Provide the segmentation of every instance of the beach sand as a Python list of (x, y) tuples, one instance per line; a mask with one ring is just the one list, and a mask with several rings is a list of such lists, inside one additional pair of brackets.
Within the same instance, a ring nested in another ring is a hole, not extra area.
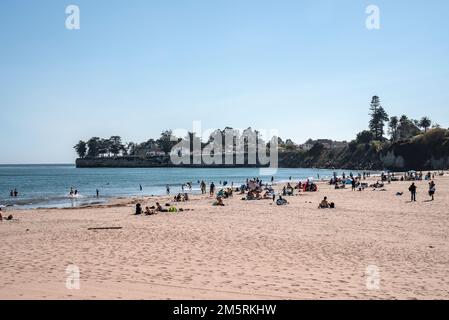
[[(287, 198), (289, 205), (276, 207), (270, 200), (242, 201), (239, 195), (225, 201), (226, 207), (212, 207), (213, 200), (207, 196), (196, 196), (190, 201), (177, 206), (193, 210), (177, 213), (164, 213), (153, 216), (134, 216), (134, 203), (139, 200), (144, 207), (158, 202), (167, 203), (171, 198), (120, 199), (106, 206), (74, 209), (42, 209), (11, 212), (17, 220), (0, 222), (0, 299), (449, 299), (449, 176), (436, 177), (437, 190), (435, 202), (428, 202), (427, 181), (418, 181), (418, 198), (416, 203), (410, 203), (408, 189), (410, 182), (395, 182), (385, 185), (386, 191), (372, 191), (354, 192), (350, 189), (336, 190), (324, 183), (318, 185), (320, 191)], [(68, 289), (66, 267), (76, 265), (80, 272), (80, 289)], [(335, 210), (318, 210), (317, 205), (325, 195), (337, 205)], [(123, 227), (116, 230), (87, 230), (94, 227)], [(395, 196), (398, 191), (404, 192), (404, 196)]]

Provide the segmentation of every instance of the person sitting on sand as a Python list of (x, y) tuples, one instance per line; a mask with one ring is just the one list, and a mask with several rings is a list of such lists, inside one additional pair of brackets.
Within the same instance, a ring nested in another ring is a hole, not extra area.
[(174, 201), (177, 202), (178, 202), (182, 201), (182, 197), (180, 193), (179, 193), (174, 197)]
[(136, 206), (135, 215), (139, 215), (142, 214), (142, 208), (140, 203), (137, 203)]
[(156, 211), (161, 212), (168, 212), (168, 210), (163, 208), (159, 203), (160, 202), (156, 202)]
[(319, 205), (318, 209), (319, 208), (320, 209), (330, 208), (330, 204), (327, 200), (327, 199), (326, 195)]
[(189, 197), (187, 193), (184, 193), (183, 199), (184, 201), (188, 201), (189, 199)]
[(227, 190), (225, 190), (225, 196), (228, 198), (233, 196), (233, 192), (232, 188), (227, 188)]
[(216, 206), (225, 206), (225, 203), (224, 205), (222, 197), (218, 196), (216, 199), (216, 203), (215, 201), (213, 205)]
[(154, 210), (152, 210), (147, 206), (145, 209), (145, 210), (144, 214), (147, 215), (152, 215), (156, 214)]
[(279, 206), (283, 205), (287, 205), (288, 203), (286, 199), (285, 201), (284, 197), (283, 199), (281, 195), (279, 195), (279, 199), (276, 202), (277, 205)]
[(271, 191), (267, 190), (263, 195), (263, 199), (272, 199), (273, 193)]

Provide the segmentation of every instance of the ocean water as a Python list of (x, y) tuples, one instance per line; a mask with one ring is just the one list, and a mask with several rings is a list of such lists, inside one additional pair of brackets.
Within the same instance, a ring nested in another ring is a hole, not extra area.
[[(148, 195), (161, 195), (166, 193), (166, 185), (170, 185), (171, 195), (182, 191), (181, 186), (188, 181), (193, 183), (192, 193), (200, 193), (198, 180), (203, 180), (209, 185), (212, 181), (218, 186), (227, 180), (229, 186), (233, 182), (235, 186), (240, 186), (247, 178), (258, 177), (268, 182), (271, 180), (271, 174), (267, 175), (255, 168), (125, 168), (77, 168), (73, 165), (0, 165), (0, 207), (23, 208), (75, 207), (90, 204), (104, 203), (113, 197)], [(309, 178), (317, 179), (318, 175), (322, 178), (332, 178), (334, 170), (339, 176), (343, 172), (357, 174), (357, 170), (293, 169), (278, 169), (274, 177), (276, 182), (288, 181), (291, 176), (293, 181), (305, 180)], [(78, 190), (79, 194), (77, 198), (68, 197), (71, 187)], [(19, 193), (17, 198), (10, 197), (10, 191), (16, 187)], [(100, 190), (100, 197), (96, 198), (96, 189)], [(140, 192), (140, 184), (143, 190)]]

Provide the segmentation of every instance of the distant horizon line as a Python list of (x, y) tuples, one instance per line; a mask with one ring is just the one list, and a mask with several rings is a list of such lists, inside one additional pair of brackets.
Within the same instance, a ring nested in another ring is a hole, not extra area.
[(56, 166), (71, 165), (75, 165), (75, 162), (71, 163), (0, 163), (0, 166)]

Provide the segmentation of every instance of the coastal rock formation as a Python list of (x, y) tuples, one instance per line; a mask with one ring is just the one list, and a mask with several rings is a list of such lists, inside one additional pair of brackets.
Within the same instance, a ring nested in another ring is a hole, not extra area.
[[(278, 158), (279, 168), (343, 168), (359, 170), (395, 170), (399, 171), (408, 170), (441, 170), (449, 167), (449, 130), (441, 129), (432, 129), (425, 133), (416, 136), (410, 139), (393, 142), (385, 141), (373, 141), (365, 143), (352, 142), (337, 148), (326, 148), (323, 144), (315, 143), (308, 151), (295, 149), (289, 150), (279, 150)], [(148, 156), (150, 157), (134, 156), (90, 158), (80, 158), (76, 160), (77, 167), (180, 167), (171, 163), (169, 155)], [(182, 167), (258, 167), (250, 164), (236, 165), (229, 164), (225, 165), (187, 165)]]

